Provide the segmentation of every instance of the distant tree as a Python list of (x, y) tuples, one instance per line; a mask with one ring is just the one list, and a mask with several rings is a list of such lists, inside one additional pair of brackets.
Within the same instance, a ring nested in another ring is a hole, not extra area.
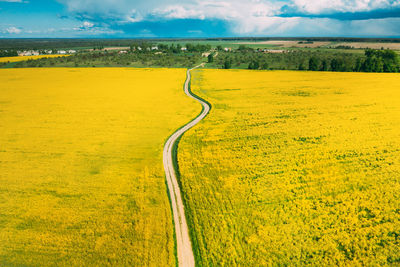
[(228, 60), (225, 60), (224, 65), (224, 69), (231, 69), (231, 67), (232, 63), (230, 59), (226, 59)]
[(254, 69), (257, 70), (260, 68), (260, 65), (258, 61), (254, 61)]
[(384, 62), (383, 69), (384, 72), (396, 72), (400, 71), (398, 70), (398, 66), (396, 66), (396, 64), (392, 62)]
[(312, 56), (309, 60), (309, 70), (314, 71), (318, 71), (319, 69), (319, 63), (317, 58), (313, 57)]
[(339, 71), (339, 63), (337, 59), (335, 57), (331, 62), (331, 70), (334, 71)]
[(246, 51), (247, 49), (248, 48), (244, 45), (240, 45), (238, 49), (240, 51)]
[(167, 51), (168, 49), (168, 45), (164, 44), (157, 44), (158, 49), (162, 51)]
[(328, 62), (325, 58), (322, 62), (320, 70), (323, 71), (328, 71), (329, 68), (328, 63)]
[(209, 55), (208, 56), (208, 63), (212, 63), (214, 60), (214, 56), (215, 55), (211, 54)]
[(176, 53), (180, 53), (182, 50), (182, 46), (179, 44), (177, 44), (176, 51)]
[(269, 69), (269, 64), (266, 62), (264, 62), (262, 66), (262, 69), (265, 70)]
[(356, 62), (356, 64), (354, 68), (354, 71), (357, 72), (363, 71), (362, 70), (363, 63), (362, 61), (359, 57)]
[(365, 72), (383, 72), (384, 64), (383, 59), (377, 56), (373, 53), (369, 54), (368, 54), (367, 58), (364, 62), (362, 69)]
[(381, 52), (384, 64), (383, 65), (383, 71), (386, 72), (398, 72), (399, 70), (399, 63), (398, 56), (395, 51), (389, 50), (388, 49)]
[(253, 62), (250, 62), (248, 66), (248, 69), (254, 69), (254, 67)]
[(248, 68), (249, 69), (258, 70), (260, 67), (260, 65), (258, 61), (254, 60), (255, 61), (250, 62)]
[(383, 72), (384, 70), (384, 62), (382, 58), (381, 57), (377, 57), (379, 58), (376, 58), (375, 68), (375, 72)]
[(17, 51), (13, 50), (0, 50), (0, 57), (9, 57), (18, 56), (18, 55)]

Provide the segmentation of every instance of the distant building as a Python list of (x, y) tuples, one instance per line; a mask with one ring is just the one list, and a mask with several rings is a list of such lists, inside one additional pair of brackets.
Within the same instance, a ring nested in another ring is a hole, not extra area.
[(59, 49), (58, 54), (63, 54), (61, 55), (66, 54), (68, 53), (64, 50), (60, 50)]
[(287, 51), (285, 50), (280, 50), (268, 49), (264, 49), (263, 52), (266, 53), (284, 53)]
[(37, 51), (31, 50), (29, 51), (23, 51), (18, 53), (19, 56), (37, 56), (41, 54)]
[(158, 46), (154, 46), (150, 49), (154, 50), (158, 50)]
[(232, 50), (232, 48), (228, 47), (229, 48), (224, 48), (224, 51), (227, 52), (231, 52)]
[(68, 54), (74, 54), (78, 51), (75, 50), (68, 50)]
[(129, 52), (125, 50), (122, 50), (117, 53), (122, 54), (126, 54)]
[(182, 47), (181, 50), (182, 51), (187, 51), (187, 48), (186, 47)]

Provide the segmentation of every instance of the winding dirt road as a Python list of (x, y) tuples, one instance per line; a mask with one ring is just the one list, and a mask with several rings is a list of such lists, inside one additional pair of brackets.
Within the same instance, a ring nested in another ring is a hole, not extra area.
[(163, 161), (172, 208), (175, 228), (177, 247), (178, 263), (180, 267), (190, 267), (195, 266), (195, 262), (187, 224), (185, 214), (180, 188), (176, 176), (176, 171), (174, 167), (173, 156), (173, 149), (175, 144), (183, 134), (193, 127), (206, 117), (211, 108), (208, 104), (191, 93), (189, 87), (191, 79), (191, 75), (190, 71), (201, 66), (201, 65), (187, 71), (187, 78), (184, 87), (185, 94), (202, 104), (203, 108), (202, 112), (193, 120), (177, 131), (169, 138), (164, 147), (163, 156)]

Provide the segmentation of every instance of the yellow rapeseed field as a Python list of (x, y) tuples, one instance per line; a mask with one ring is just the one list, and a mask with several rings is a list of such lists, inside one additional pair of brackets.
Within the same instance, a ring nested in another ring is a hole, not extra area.
[(48, 58), (61, 57), (70, 56), (68, 55), (41, 55), (37, 56), (25, 56), (7, 57), (0, 57), (0, 63), (9, 62), (15, 62), (31, 60), (39, 59), (44, 58)]
[(200, 106), (185, 96), (182, 89), (185, 76), (185, 69), (104, 69), (0, 69), (0, 266), (175, 266), (175, 261), (172, 218), (164, 178), (162, 159), (162, 150), (165, 141), (170, 134), (197, 114)]
[(273, 265), (356, 266), (400, 265), (400, 74), (333, 73), (274, 71), (199, 70), (194, 73), (192, 90), (213, 104), (212, 112), (200, 125), (183, 137), (179, 146), (178, 155), (183, 190), (198, 264), (204, 266), (269, 266)]

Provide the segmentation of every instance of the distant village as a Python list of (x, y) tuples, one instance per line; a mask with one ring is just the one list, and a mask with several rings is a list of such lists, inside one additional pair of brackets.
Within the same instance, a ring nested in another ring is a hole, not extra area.
[(24, 51), (18, 51), (18, 56), (29, 56), (48, 55), (57, 54), (61, 55), (74, 54), (78, 52), (75, 50), (36, 50), (26, 50)]
[[(290, 52), (290, 50), (274, 49), (269, 49), (259, 48), (254, 50), (254, 52), (267, 53), (283, 53)], [(143, 48), (139, 46), (135, 47), (131, 47), (131, 51), (144, 51), (142, 50), (151, 51), (158, 51), (160, 47), (156, 46), (155, 46), (144, 48)], [(125, 50), (121, 48), (106, 48), (103, 50), (120, 50), (119, 53), (121, 54), (128, 53), (128, 50)], [(230, 47), (225, 47), (220, 49), (223, 51), (226, 52), (234, 52), (235, 50)], [(188, 51), (188, 47), (183, 47), (179, 48), (182, 52), (184, 52)], [(211, 53), (203, 53), (202, 56), (207, 56)], [(215, 49), (211, 49), (211, 52), (215, 52), (218, 50), (214, 48)], [(160, 54), (163, 52), (158, 52), (156, 54)]]
[[(77, 53), (77, 51), (75, 50), (69, 49), (71, 50), (30, 50), (18, 51), (18, 56), (28, 56), (49, 55), (69, 55)], [(158, 51), (160, 47), (156, 46), (155, 46), (144, 48), (143, 48), (139, 46), (135, 47), (113, 47), (98, 49), (101, 50), (105, 51), (114, 50), (119, 50), (118, 52), (119, 54), (123, 54), (128, 53), (129, 49), (132, 51), (140, 51), (144, 50), (151, 51)], [(260, 48), (255, 50), (255, 52), (270, 53), (283, 53), (288, 52), (288, 50), (266, 49), (260, 49)], [(230, 47), (225, 47), (222, 51), (229, 52), (233, 52), (233, 49)], [(184, 52), (188, 50), (186, 47), (181, 47), (180, 50)], [(94, 49), (89, 49), (89, 51), (92, 51), (96, 49)], [(163, 52), (157, 52), (161, 54)]]

